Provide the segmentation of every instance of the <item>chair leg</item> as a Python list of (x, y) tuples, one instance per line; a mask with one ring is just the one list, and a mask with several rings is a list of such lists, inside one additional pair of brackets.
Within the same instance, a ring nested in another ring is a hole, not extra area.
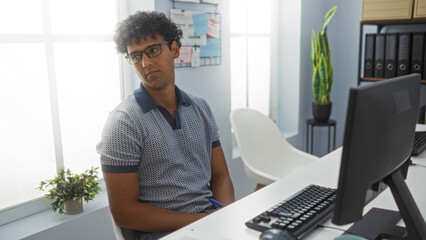
[(257, 184), (255, 190), (253, 191), (257, 191), (261, 189), (267, 185), (259, 184)]

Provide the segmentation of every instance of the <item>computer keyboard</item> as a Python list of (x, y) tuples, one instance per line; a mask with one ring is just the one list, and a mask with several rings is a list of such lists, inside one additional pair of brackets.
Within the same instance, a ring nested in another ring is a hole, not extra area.
[(333, 214), (336, 190), (316, 185), (310, 185), (286, 199), (280, 202), (269, 209), (250, 220), (245, 223), (247, 227), (262, 232), (269, 229), (274, 228), (285, 230), (290, 232), (299, 239), (317, 227), (321, 223), (326, 220)]
[(426, 148), (426, 131), (416, 131), (415, 134), (414, 140), (413, 147), (411, 155), (417, 156), (421, 154)]

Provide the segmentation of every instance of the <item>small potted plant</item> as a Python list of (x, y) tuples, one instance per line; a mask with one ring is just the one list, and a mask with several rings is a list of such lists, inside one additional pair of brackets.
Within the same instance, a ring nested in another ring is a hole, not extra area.
[(315, 36), (315, 32), (312, 28), (311, 53), (312, 67), (313, 69), (312, 84), (314, 99), (312, 106), (314, 118), (317, 122), (327, 122), (331, 113), (331, 107), (330, 94), (333, 82), (333, 69), (331, 61), (330, 47), (328, 42), (327, 33), (327, 26), (336, 12), (337, 6), (335, 6), (327, 12), (324, 18), (324, 22), (321, 30), (319, 30), (317, 39)]
[(41, 181), (38, 189), (43, 191), (48, 189), (49, 193), (45, 195), (46, 201), (52, 200), (51, 211), (55, 212), (59, 210), (59, 214), (67, 214), (72, 215), (80, 213), (83, 211), (83, 197), (87, 204), (87, 202), (94, 199), (94, 198), (101, 189), (98, 182), (95, 180), (98, 178), (97, 174), (98, 166), (96, 169), (92, 167), (81, 174), (74, 174), (68, 169), (65, 171), (62, 167), (58, 172), (56, 177), (51, 180)]

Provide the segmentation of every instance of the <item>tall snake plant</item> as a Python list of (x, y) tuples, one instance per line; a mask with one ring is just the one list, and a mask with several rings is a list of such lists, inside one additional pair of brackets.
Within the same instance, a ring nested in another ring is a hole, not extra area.
[(336, 12), (337, 6), (335, 6), (327, 12), (324, 18), (324, 22), (321, 29), (318, 33), (318, 37), (316, 39), (314, 29), (312, 29), (311, 50), (311, 57), (313, 70), (312, 83), (314, 99), (314, 102), (318, 104), (326, 104), (330, 103), (330, 94), (333, 82), (333, 70), (332, 66), (331, 59), (330, 49), (327, 36), (327, 26)]

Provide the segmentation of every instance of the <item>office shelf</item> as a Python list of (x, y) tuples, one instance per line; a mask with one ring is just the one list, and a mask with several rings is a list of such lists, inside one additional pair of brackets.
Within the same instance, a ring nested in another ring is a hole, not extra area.
[[(417, 19), (401, 20), (383, 20), (371, 21), (373, 20), (365, 21), (361, 21), (360, 24), (359, 49), (358, 79), (358, 86), (363, 82), (375, 82), (385, 80), (385, 78), (367, 78), (363, 77), (364, 58), (365, 40), (365, 35), (369, 33), (375, 34), (379, 33), (402, 32), (426, 32), (426, 19), (423, 18)], [(371, 26), (376, 27), (376, 32), (365, 32), (365, 26)], [(421, 80), (422, 85), (426, 85), (426, 80)]]
[[(384, 80), (386, 80), (386, 78), (366, 78), (364, 77), (359, 79), (361, 80), (359, 81), (364, 82), (376, 82)], [(426, 80), (421, 80), (422, 85), (423, 84), (426, 84)]]

